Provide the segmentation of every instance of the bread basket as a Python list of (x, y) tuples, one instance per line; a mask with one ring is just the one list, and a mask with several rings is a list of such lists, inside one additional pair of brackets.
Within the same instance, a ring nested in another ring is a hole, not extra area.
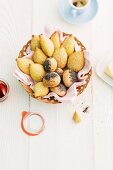
[[(30, 87), (23, 83), (24, 82), (19, 81), (24, 89), (25, 89), (28, 94), (34, 98), (38, 100), (46, 103), (54, 104), (61, 103), (53, 98), (55, 97), (52, 97), (48, 99), (42, 98), (44, 97), (39, 97), (35, 98), (34, 93)], [(84, 91), (88, 84), (90, 80), (92, 72), (92, 69), (90, 69), (90, 71), (85, 75), (87, 75), (86, 82), (84, 85), (77, 87), (77, 95), (79, 95)], [(26, 50), (30, 44), (31, 40), (29, 41), (28, 41), (26, 45), (25, 44), (19, 54), (18, 58), (22, 58), (24, 55), (26, 51)], [(86, 49), (82, 43), (75, 37), (74, 37), (78, 45), (82, 47), (81, 48), (82, 50), (86, 50)], [(63, 33), (63, 36), (69, 36), (70, 34)]]

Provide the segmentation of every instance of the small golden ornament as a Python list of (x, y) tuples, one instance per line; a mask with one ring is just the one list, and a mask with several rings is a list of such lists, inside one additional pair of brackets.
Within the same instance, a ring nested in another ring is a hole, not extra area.
[(73, 117), (74, 122), (76, 123), (80, 123), (81, 121), (81, 119), (77, 112), (75, 110)]

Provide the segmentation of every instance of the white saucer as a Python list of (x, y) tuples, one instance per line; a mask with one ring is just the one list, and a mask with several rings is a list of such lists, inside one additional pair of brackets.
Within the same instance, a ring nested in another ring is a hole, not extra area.
[(113, 55), (108, 53), (109, 54), (105, 57), (107, 58), (102, 59), (97, 65), (96, 70), (97, 75), (104, 81), (108, 84), (113, 87), (113, 79), (106, 75), (104, 72), (105, 69), (112, 60), (113, 62)]

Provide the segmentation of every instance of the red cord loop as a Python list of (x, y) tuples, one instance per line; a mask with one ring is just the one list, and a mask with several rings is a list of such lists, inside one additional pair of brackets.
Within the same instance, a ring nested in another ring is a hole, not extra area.
[[(45, 123), (44, 119), (40, 114), (36, 113), (29, 112), (23, 111), (22, 114), (21, 127), (24, 133), (28, 135), (29, 136), (34, 136), (38, 135), (43, 131), (45, 127)], [(30, 129), (29, 131), (25, 125), (25, 121), (28, 121), (31, 116), (34, 116), (35, 115), (37, 116), (41, 119), (42, 123), (41, 127), (34, 132), (35, 133), (31, 132), (30, 133)]]

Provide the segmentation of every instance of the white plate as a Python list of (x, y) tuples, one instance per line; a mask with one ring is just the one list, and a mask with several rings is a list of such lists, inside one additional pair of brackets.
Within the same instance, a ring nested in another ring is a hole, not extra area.
[(97, 64), (96, 71), (97, 75), (102, 79), (108, 84), (113, 87), (113, 79), (112, 79), (104, 73), (105, 68), (106, 68), (111, 61), (113, 61), (113, 54), (109, 54), (109, 52), (107, 56), (106, 54), (106, 58), (104, 58)]

